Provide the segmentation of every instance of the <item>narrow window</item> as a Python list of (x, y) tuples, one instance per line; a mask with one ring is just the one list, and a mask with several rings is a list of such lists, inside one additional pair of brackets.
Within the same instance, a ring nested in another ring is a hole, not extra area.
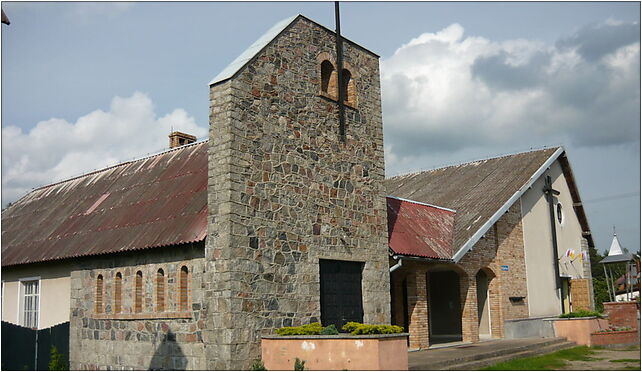
[(119, 271), (115, 276), (114, 285), (114, 313), (120, 313), (122, 310), (122, 275)]
[(39, 304), (39, 280), (33, 280), (31, 281), (22, 281), (21, 284), (22, 297), (21, 302), (22, 307), (21, 316), (21, 325), (28, 328), (38, 328)]
[(181, 268), (179, 282), (179, 307), (182, 312), (188, 310), (188, 276), (189, 272), (186, 266), (182, 266)]
[(98, 275), (96, 281), (95, 305), (95, 312), (98, 313), (102, 313), (103, 311), (103, 277), (102, 275)]
[(163, 312), (165, 309), (165, 278), (163, 269), (159, 269), (157, 272), (156, 281), (156, 312)]
[(329, 89), (331, 84), (331, 80), (334, 71), (334, 67), (330, 61), (324, 60), (321, 64), (321, 88), (322, 92), (326, 93), (330, 93)]
[(356, 102), (356, 91), (354, 79), (353, 79), (349, 70), (344, 69), (342, 74), (343, 84), (342, 88), (344, 89), (345, 95), (345, 102), (350, 105), (354, 106)]
[(141, 313), (142, 311), (143, 293), (143, 275), (141, 271), (136, 272), (135, 285), (135, 291), (134, 312), (137, 313)]
[(556, 207), (557, 213), (557, 218), (559, 223), (562, 224), (563, 220), (563, 213), (562, 204), (558, 202)]

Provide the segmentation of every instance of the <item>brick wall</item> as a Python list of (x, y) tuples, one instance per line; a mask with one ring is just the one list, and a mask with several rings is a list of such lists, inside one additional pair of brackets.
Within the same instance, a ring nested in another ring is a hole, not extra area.
[(232, 79), (212, 86), (210, 90), (209, 224), (206, 252), (212, 284), (207, 289), (212, 305), (225, 310), (213, 315), (207, 336), (216, 347), (207, 348), (207, 369), (244, 369), (260, 356), (260, 336), (271, 333), (278, 327), (303, 324), (320, 320), (319, 285), (319, 258), (365, 262), (362, 277), (364, 321), (370, 323), (390, 322), (386, 211), (383, 183), (384, 175), (383, 146), (378, 57), (348, 42), (344, 43), (346, 66), (350, 67), (355, 82), (357, 108), (346, 107), (346, 142), (339, 137), (338, 107), (334, 100), (321, 93), (321, 72), (319, 56), (324, 53), (335, 58), (335, 42), (333, 33), (300, 17)]
[(604, 313), (608, 315), (609, 325), (617, 327), (630, 327), (633, 329), (638, 329), (637, 312), (638, 314), (639, 307), (638, 303), (634, 301), (627, 302), (607, 302), (603, 303), (604, 307)]
[[(209, 312), (202, 290), (204, 243), (191, 245), (177, 246), (138, 251), (134, 253), (118, 254), (102, 257), (82, 259), (78, 264), (79, 269), (71, 271), (70, 365), (71, 369), (89, 370), (106, 369), (205, 369), (203, 332)], [(186, 312), (179, 309), (178, 275), (182, 266), (187, 266), (193, 275), (190, 279), (188, 296), (189, 308)], [(159, 268), (163, 269), (165, 276), (165, 311), (159, 312), (156, 308), (156, 276)], [(143, 272), (143, 293), (142, 312), (134, 313), (135, 274), (139, 271)], [(117, 273), (122, 273), (121, 310), (117, 314), (114, 308), (115, 278)], [(96, 282), (98, 275), (103, 275), (103, 311), (96, 313)]]
[(572, 302), (572, 311), (583, 310), (592, 310), (592, 301), (590, 289), (590, 279), (570, 279), (570, 290)]

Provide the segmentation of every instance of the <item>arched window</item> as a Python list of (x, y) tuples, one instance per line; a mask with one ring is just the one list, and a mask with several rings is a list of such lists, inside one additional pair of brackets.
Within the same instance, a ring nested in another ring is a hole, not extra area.
[(335, 69), (331, 62), (325, 59), (321, 64), (321, 91), (332, 96), (335, 95), (332, 93), (336, 92), (336, 83), (332, 80), (336, 80), (336, 74)]
[(97, 313), (102, 313), (103, 311), (103, 276), (98, 274), (96, 282), (95, 311)]
[(187, 266), (182, 266), (180, 271), (179, 284), (179, 310), (184, 311), (189, 310), (188, 305), (188, 278), (189, 274)]
[(345, 102), (350, 105), (354, 106), (356, 102), (356, 91), (355, 84), (354, 80), (350, 71), (344, 68), (342, 74), (343, 83), (343, 87), (345, 94)]
[(134, 312), (137, 313), (141, 313), (142, 311), (143, 293), (143, 275), (141, 271), (137, 271), (135, 279), (134, 308)]
[(162, 268), (157, 271), (156, 282), (156, 312), (163, 312), (165, 309), (165, 278), (163, 269)]
[(115, 276), (114, 283), (114, 313), (120, 313), (122, 310), (122, 275), (119, 271)]

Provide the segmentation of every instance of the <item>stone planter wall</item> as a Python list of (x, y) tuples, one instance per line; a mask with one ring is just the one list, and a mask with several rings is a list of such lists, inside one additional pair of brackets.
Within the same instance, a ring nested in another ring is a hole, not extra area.
[(591, 346), (598, 345), (604, 346), (619, 345), (617, 346), (626, 345), (631, 345), (638, 344), (639, 346), (640, 340), (638, 330), (631, 330), (627, 331), (601, 332), (591, 333)]
[(608, 328), (609, 322), (605, 319), (600, 319), (596, 317), (586, 317), (582, 318), (574, 318), (566, 319), (562, 318), (553, 320), (556, 337), (563, 337), (580, 345), (592, 346), (591, 338), (591, 334), (603, 329)]
[(298, 358), (304, 361), (306, 370), (408, 370), (407, 333), (390, 335), (364, 335), (354, 336), (350, 335), (316, 336), (275, 336), (263, 337), (261, 342), (262, 360), (267, 370), (293, 370), (295, 359)]

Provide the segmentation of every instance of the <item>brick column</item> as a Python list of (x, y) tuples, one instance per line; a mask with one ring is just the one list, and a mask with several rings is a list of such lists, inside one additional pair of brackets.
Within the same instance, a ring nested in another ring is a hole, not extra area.
[(462, 338), (464, 342), (479, 342), (479, 337), (478, 313), (477, 304), (477, 294), (476, 279), (475, 275), (460, 275), (460, 290), (462, 314)]
[(634, 301), (629, 301), (627, 302), (607, 302), (603, 303), (604, 307), (604, 313), (608, 315), (609, 325), (617, 327), (630, 327), (633, 329), (638, 329), (637, 313), (638, 309), (638, 304)]
[(488, 297), (490, 313), (491, 323), (491, 333), (492, 337), (497, 338), (504, 338), (504, 333), (503, 318), (501, 302), (501, 291), (499, 279), (495, 277), (492, 277), (489, 284), (489, 293)]
[(410, 349), (426, 349), (429, 345), (428, 312), (426, 271), (421, 271), (417, 270), (409, 274), (407, 278), (408, 310), (409, 328), (410, 338), (409, 336), (410, 345)]
[(570, 282), (570, 290), (572, 302), (572, 311), (583, 310), (592, 310), (592, 304), (589, 287), (590, 285), (589, 279), (571, 279)]

